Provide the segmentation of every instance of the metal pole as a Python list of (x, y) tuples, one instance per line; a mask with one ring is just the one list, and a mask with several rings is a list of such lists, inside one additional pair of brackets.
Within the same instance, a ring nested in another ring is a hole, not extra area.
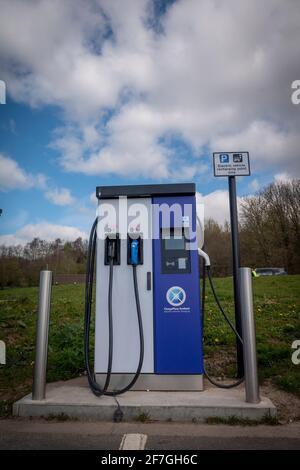
[(241, 300), (242, 327), (243, 335), (244, 360), (245, 376), (245, 380), (246, 402), (252, 403), (256, 403), (260, 402), (257, 367), (256, 348), (255, 323), (254, 319), (251, 268), (244, 267), (239, 269)]
[[(236, 185), (235, 176), (228, 176), (229, 190), (230, 216), (231, 230), (232, 252), (233, 280), (235, 311), (235, 322), (236, 328), (240, 336), (242, 337), (241, 314), (241, 307), (239, 283), (239, 274), (238, 272), (240, 265), (239, 234), (238, 229), (238, 215), (237, 206)], [(244, 374), (243, 353), (243, 348), (238, 338), (236, 342), (237, 360), (237, 374), (238, 378), (242, 378)]]
[(37, 321), (36, 332), (36, 347), (34, 371), (34, 376), (32, 398), (34, 400), (41, 400), (45, 398), (46, 386), (46, 373), (47, 367), (48, 345), (48, 337), (50, 312), (52, 281), (52, 271), (45, 270), (40, 272), (39, 299), (39, 304)]

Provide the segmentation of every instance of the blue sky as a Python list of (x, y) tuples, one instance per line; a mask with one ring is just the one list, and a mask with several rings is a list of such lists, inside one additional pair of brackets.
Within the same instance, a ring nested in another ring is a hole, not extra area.
[(228, 217), (227, 178), (214, 178), (212, 170), (212, 151), (246, 150), (250, 152), (252, 176), (238, 179), (238, 193), (240, 197), (254, 193), (271, 181), (299, 176), (299, 107), (291, 103), (291, 83), (299, 77), (300, 8), (297, 2), (268, 0), (263, 5), (257, 0), (252, 2), (195, 0), (165, 2), (134, 0), (92, 0), (86, 1), (10, 0), (1, 4), (0, 33), (0, 80), (5, 80), (7, 91), (6, 104), (0, 104), (0, 197), (2, 209), (0, 243), (25, 243), (35, 236), (50, 239), (58, 237), (70, 239), (86, 235), (95, 215), (95, 201), (92, 195), (97, 185), (159, 183), (194, 181), (205, 205), (205, 213), (222, 223)]

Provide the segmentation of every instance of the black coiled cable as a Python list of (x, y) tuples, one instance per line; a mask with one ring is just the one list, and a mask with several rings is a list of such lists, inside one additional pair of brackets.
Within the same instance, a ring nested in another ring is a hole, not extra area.
[[(240, 342), (243, 344), (243, 340), (234, 326), (226, 314), (220, 302), (214, 287), (212, 279), (210, 270), (210, 266), (206, 266), (203, 260), (202, 283), (202, 304), (201, 308), (202, 312), (202, 330), (204, 329), (205, 309), (205, 300), (206, 272), (208, 277), (212, 292), (219, 309), (223, 316), (225, 320), (232, 330)], [(207, 372), (204, 364), (204, 372), (206, 377), (210, 383), (219, 388), (226, 389), (230, 389), (238, 386), (244, 381), (244, 377), (232, 383), (228, 384), (224, 384), (214, 380)]]
[(106, 379), (103, 388), (97, 383), (94, 371), (91, 369), (89, 357), (91, 315), (93, 290), (94, 270), (96, 246), (97, 242), (97, 217), (93, 224), (90, 235), (89, 240), (87, 258), (87, 267), (85, 293), (85, 314), (84, 337), (84, 349), (85, 363), (89, 385), (93, 393), (97, 396), (110, 396), (114, 397), (131, 389), (137, 380), (141, 372), (144, 358), (144, 339), (142, 318), (140, 305), (139, 294), (136, 270), (136, 266), (132, 264), (133, 272), (133, 278), (137, 315), (139, 328), (140, 348), (139, 363), (135, 374), (133, 378), (127, 386), (119, 390), (108, 391), (110, 383), (112, 371), (113, 349), (113, 325), (112, 302), (113, 280), (113, 258), (110, 258), (109, 271), (108, 311), (109, 329), (109, 340), (108, 363)]

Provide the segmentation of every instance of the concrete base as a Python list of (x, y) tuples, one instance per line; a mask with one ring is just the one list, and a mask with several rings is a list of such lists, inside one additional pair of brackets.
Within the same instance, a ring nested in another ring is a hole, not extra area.
[[(198, 392), (203, 390), (203, 374), (162, 374), (160, 375), (143, 373), (139, 377), (137, 381), (130, 391), (198, 391)], [(112, 373), (109, 388), (112, 390), (120, 390), (130, 383), (133, 378), (134, 374), (120, 374)], [(96, 373), (96, 381), (102, 388), (105, 384), (106, 374)]]
[[(240, 387), (236, 389), (225, 390), (214, 388), (207, 388), (201, 392), (152, 392), (131, 391), (117, 397), (123, 412), (125, 421), (140, 420), (148, 419), (162, 421), (197, 421), (202, 422), (209, 417), (226, 417), (233, 416), (255, 420), (259, 420), (266, 416), (276, 416), (276, 409), (272, 402), (267, 398), (262, 397), (259, 404), (250, 404), (245, 402), (245, 389)], [(113, 420), (113, 416), (116, 409), (116, 401), (111, 397), (95, 397), (88, 387), (86, 377), (81, 378), (47, 385), (46, 400), (32, 401), (31, 393), (15, 403), (13, 407), (13, 414), (17, 416), (30, 417), (28, 416), (44, 417), (64, 414), (71, 418), (76, 418), (86, 420)]]

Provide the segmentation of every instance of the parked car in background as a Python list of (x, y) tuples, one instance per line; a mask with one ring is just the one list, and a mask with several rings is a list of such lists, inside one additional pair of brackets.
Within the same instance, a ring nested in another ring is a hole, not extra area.
[(259, 276), (272, 276), (287, 275), (287, 273), (284, 268), (280, 268), (270, 267), (272, 268), (266, 267), (268, 268), (256, 268), (255, 271), (256, 275)]

